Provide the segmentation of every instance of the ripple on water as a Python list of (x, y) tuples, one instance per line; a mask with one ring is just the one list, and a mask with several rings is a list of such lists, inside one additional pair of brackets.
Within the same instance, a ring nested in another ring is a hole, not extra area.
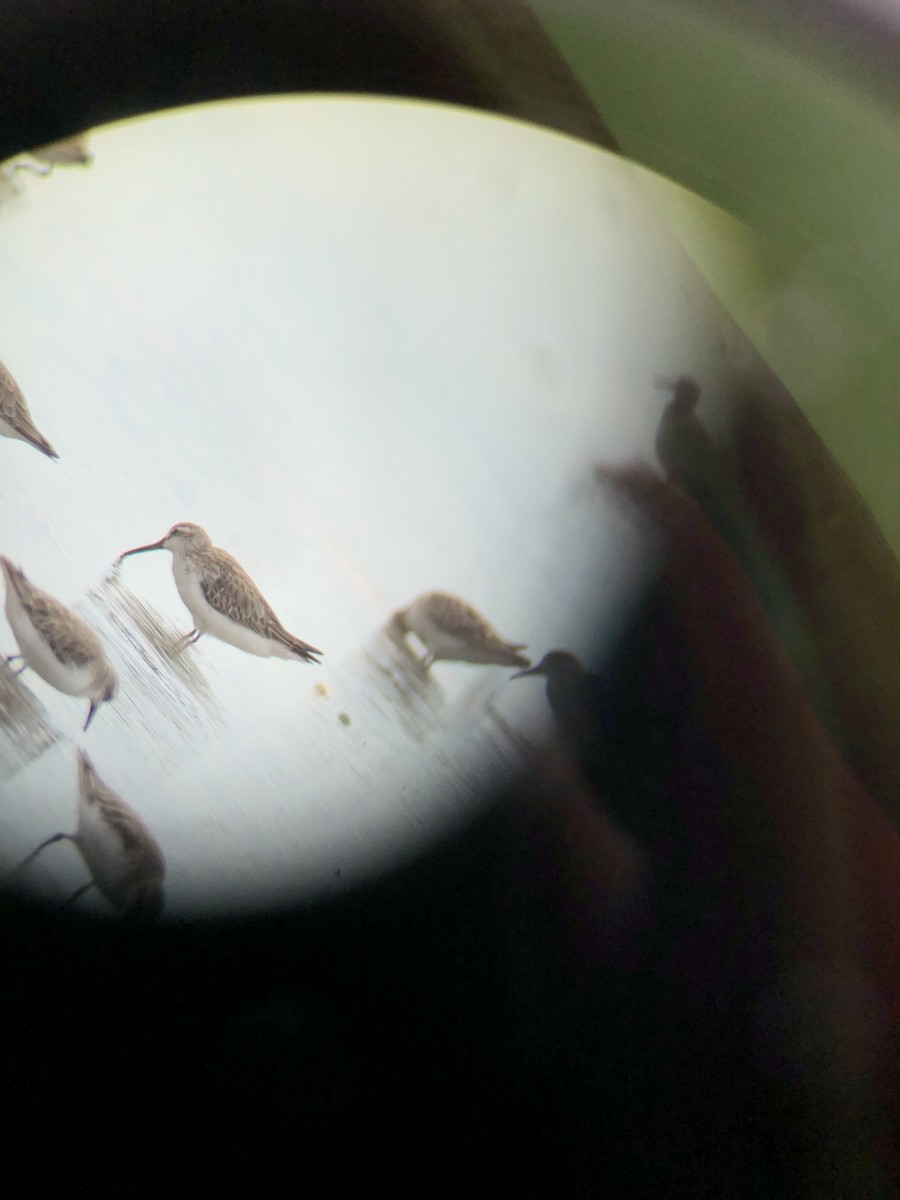
[(46, 710), (7, 663), (0, 659), (0, 783), (7, 782), (38, 757), (59, 739), (60, 734), (51, 724)]
[(167, 742), (194, 742), (199, 735), (211, 737), (224, 722), (224, 711), (202, 666), (199, 655), (182, 642), (183, 631), (126, 587), (115, 574), (95, 586), (76, 608), (103, 638), (111, 658), (120, 676), (120, 688), (114, 707), (117, 717), (131, 727), (143, 729), (155, 739)]

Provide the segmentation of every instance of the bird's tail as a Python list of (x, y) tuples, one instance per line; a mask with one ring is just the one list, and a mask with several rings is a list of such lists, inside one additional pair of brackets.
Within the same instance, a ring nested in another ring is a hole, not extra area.
[(55, 460), (59, 458), (58, 454), (46, 438), (37, 429), (31, 429), (25, 436), (26, 440), (37, 449), (50, 458)]
[(278, 633), (279, 640), (301, 660), (310, 663), (318, 664), (323, 652), (308, 643), (284, 630)]

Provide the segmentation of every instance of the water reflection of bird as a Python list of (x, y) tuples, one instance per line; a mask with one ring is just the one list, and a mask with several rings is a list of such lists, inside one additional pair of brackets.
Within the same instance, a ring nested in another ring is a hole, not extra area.
[[(149, 674), (156, 676), (159, 663), (164, 664), (192, 695), (203, 702), (209, 713), (219, 711), (214, 692), (198, 657), (183, 654), (184, 641), (177, 626), (125, 586), (114, 572), (88, 595), (101, 608), (110, 624), (123, 633), (128, 643), (136, 648), (140, 657), (150, 668)], [(133, 691), (136, 681), (132, 671), (129, 690)], [(146, 658), (148, 649), (156, 653), (151, 659)]]
[(178, 592), (194, 620), (195, 628), (181, 640), (192, 645), (205, 633), (247, 652), (262, 657), (276, 657), (316, 663), (322, 652), (287, 631), (248, 574), (230, 554), (214, 546), (205, 530), (193, 523), (184, 522), (174, 525), (160, 541), (124, 552), (118, 562), (131, 555), (162, 549), (169, 549), (173, 555), (173, 572)]
[(22, 440), (30, 444), (50, 458), (57, 459), (58, 455), (52, 446), (34, 424), (24, 397), (17, 383), (7, 368), (0, 362), (0, 434), (8, 438)]
[(88, 698), (91, 702), (83, 729), (87, 730), (99, 705), (114, 698), (118, 685), (117, 675), (106, 655), (99, 637), (84, 620), (60, 602), (31, 583), (21, 570), (4, 557), (0, 557), (6, 588), (6, 616), (18, 642), (19, 653), (7, 657), (7, 661), (24, 660), (19, 673), (29, 667), (48, 683), (64, 694)]
[(425, 645), (427, 653), (420, 662), (425, 671), (436, 661), (454, 661), (481, 664), (528, 667), (531, 661), (521, 653), (526, 644), (508, 642), (469, 604), (453, 595), (436, 591), (422, 594), (406, 608), (394, 614), (393, 623), (400, 632), (414, 634)]
[(77, 832), (73, 834), (57, 833), (40, 844), (16, 869), (21, 871), (47, 847), (62, 840), (69, 840), (76, 846), (90, 873), (91, 880), (79, 888), (66, 903), (71, 903), (94, 885), (116, 909), (131, 915), (157, 915), (163, 904), (164, 857), (156, 840), (136, 812), (100, 778), (87, 754), (78, 750), (79, 799)]

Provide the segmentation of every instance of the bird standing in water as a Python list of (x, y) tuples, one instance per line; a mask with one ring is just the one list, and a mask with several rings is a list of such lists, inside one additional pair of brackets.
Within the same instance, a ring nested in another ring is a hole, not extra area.
[(182, 522), (173, 526), (160, 541), (124, 552), (119, 558), (117, 565), (128, 556), (163, 549), (169, 549), (173, 555), (173, 573), (179, 594), (192, 616), (195, 628), (181, 640), (191, 645), (205, 633), (256, 656), (272, 657), (317, 663), (321, 651), (287, 631), (254, 582), (232, 555), (214, 546), (204, 528), (189, 522)]
[(421, 594), (410, 605), (394, 614), (392, 623), (401, 634), (412, 633), (423, 643), (427, 652), (420, 664), (427, 671), (433, 663), (442, 660), (478, 664), (529, 667), (531, 661), (521, 653), (526, 644), (506, 641), (482, 615), (468, 603), (449, 593), (435, 591)]
[(57, 833), (40, 844), (17, 868), (20, 872), (47, 847), (62, 840), (69, 840), (77, 848), (92, 877), (66, 901), (70, 904), (94, 885), (115, 908), (129, 915), (156, 916), (162, 907), (165, 864), (161, 849), (148, 828), (134, 810), (99, 777), (87, 753), (78, 750), (78, 779), (79, 785), (78, 824), (76, 834)]
[(51, 169), (55, 166), (90, 166), (95, 159), (88, 147), (86, 134), (79, 134), (62, 140), (39, 147), (31, 152), (33, 157), (49, 165)]
[(118, 686), (117, 675), (107, 657), (99, 637), (83, 619), (56, 599), (32, 584), (21, 570), (3, 556), (0, 562), (6, 585), (6, 615), (18, 643), (19, 654), (8, 656), (8, 662), (21, 658), (24, 662), (18, 673), (29, 667), (54, 688), (66, 694), (90, 699), (90, 706), (83, 730), (87, 730), (100, 704), (114, 699)]

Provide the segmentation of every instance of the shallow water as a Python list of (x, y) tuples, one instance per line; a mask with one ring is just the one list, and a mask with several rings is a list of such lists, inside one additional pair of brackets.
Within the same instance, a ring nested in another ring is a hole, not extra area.
[[(0, 440), (0, 547), (39, 585), (73, 606), (99, 631), (122, 678), (120, 694), (81, 735), (87, 703), (59, 695), (34, 676), (0, 670), (0, 870), (9, 871), (40, 839), (75, 826), (75, 745), (85, 744), (101, 777), (135, 808), (157, 836), (167, 860), (166, 912), (176, 914), (257, 907), (347, 886), (410, 853), (471, 812), (521, 760), (519, 735), (539, 741), (549, 729), (540, 681), (508, 682), (509, 670), (440, 663), (428, 674), (384, 629), (392, 611), (431, 587), (458, 592), (535, 657), (556, 646), (599, 657), (649, 567), (644, 537), (590, 485), (594, 463), (652, 456), (652, 438), (666, 396), (653, 385), (657, 375), (689, 372), (710, 385), (729, 367), (722, 348), (734, 339), (629, 166), (569, 139), (473, 113), (394, 102), (299, 99), (204, 107), (113, 127), (92, 135), (93, 166), (17, 180), (0, 211), (0, 355), (20, 382), (36, 422), (61, 454), (54, 464), (19, 442)], [(253, 657), (207, 638), (184, 650), (175, 643), (192, 625), (176, 593), (167, 551), (112, 563), (123, 550), (158, 539), (178, 520), (198, 521), (248, 569), (288, 628), (325, 651), (321, 667)], [(74, 847), (61, 842), (27, 869), (27, 886), (61, 899), (87, 879)], [(4, 621), (0, 650), (16, 649)], [(78, 904), (108, 912), (90, 892)]]

